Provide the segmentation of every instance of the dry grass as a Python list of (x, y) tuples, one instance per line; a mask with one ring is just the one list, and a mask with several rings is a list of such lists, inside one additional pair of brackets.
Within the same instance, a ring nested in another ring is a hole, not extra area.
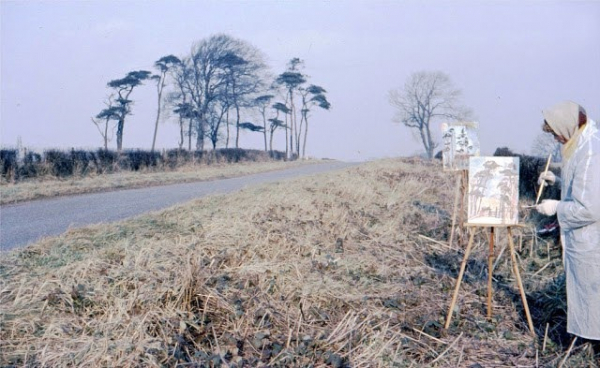
[(4, 181), (0, 181), (0, 204), (7, 204), (50, 197), (123, 189), (197, 181), (202, 181), (226, 178), (298, 166), (318, 162), (314, 160), (299, 160), (286, 162), (280, 161), (237, 163), (232, 164), (192, 165), (180, 167), (171, 171), (151, 172), (130, 172), (126, 171), (102, 175), (91, 175), (83, 177), (59, 178), (51, 176), (47, 176), (32, 180), (14, 183)]
[[(463, 253), (446, 245), (451, 219), (454, 178), (441, 170), (441, 164), (399, 159), (374, 162), (338, 172), (245, 190), (233, 195), (210, 197), (116, 224), (73, 230), (59, 237), (47, 239), (9, 255), (0, 262), (1, 348), (0, 366), (55, 367), (258, 367), (556, 367), (568, 348), (559, 340), (561, 326), (549, 319), (551, 312), (561, 313), (560, 288), (553, 277), (561, 272), (560, 253), (534, 237), (527, 228), (518, 232), (522, 274), (529, 294), (538, 340), (530, 336), (506, 255), (499, 260), (495, 273), (494, 321), (485, 319), (486, 247), (478, 243), (469, 263), (458, 302), (458, 312), (448, 330), (442, 328)], [(586, 345), (576, 346), (563, 367), (588, 366), (590, 355)], [(507, 244), (499, 232), (498, 249)], [(544, 341), (546, 322), (550, 327), (549, 338)], [(479, 234), (476, 242), (481, 243), (485, 234)]]

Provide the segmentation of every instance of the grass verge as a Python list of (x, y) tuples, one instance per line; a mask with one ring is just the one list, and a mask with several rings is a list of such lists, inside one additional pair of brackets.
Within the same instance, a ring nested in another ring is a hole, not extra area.
[(241, 163), (202, 165), (195, 166), (191, 165), (180, 167), (171, 171), (151, 172), (120, 172), (112, 174), (98, 175), (90, 175), (83, 177), (58, 178), (50, 176), (28, 181), (13, 183), (2, 181), (0, 187), (0, 204), (11, 204), (31, 200), (59, 196), (144, 187), (196, 181), (203, 181), (227, 178), (299, 166), (320, 162), (316, 160), (299, 160), (297, 161), (276, 161)]
[[(564, 286), (559, 248), (550, 240), (539, 239), (529, 226), (515, 231), (519, 259), (536, 330), (536, 339), (529, 332), (506, 252), (498, 258), (495, 271), (493, 321), (486, 321), (487, 233), (477, 232), (475, 248), (468, 264), (452, 323), (448, 329), (442, 328), (462, 257), (461, 248), (447, 244), (451, 222), (454, 177), (442, 171), (440, 163), (409, 159), (395, 159), (368, 163), (341, 171), (248, 189), (232, 195), (209, 197), (119, 223), (73, 230), (11, 253), (0, 261), (1, 286), (0, 357), (1, 366), (58, 367), (86, 366), (103, 367), (251, 367), (555, 367), (563, 359), (569, 341), (564, 331)], [(563, 367), (591, 366), (591, 354), (586, 344), (575, 346)], [(497, 231), (497, 250), (507, 243), (503, 232)]]

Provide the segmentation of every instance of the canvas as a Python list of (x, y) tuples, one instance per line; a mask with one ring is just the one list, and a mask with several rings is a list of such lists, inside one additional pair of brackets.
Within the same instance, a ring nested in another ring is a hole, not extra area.
[(442, 153), (443, 169), (449, 171), (468, 170), (469, 166), (469, 157), (474, 156), (479, 156), (480, 148), (478, 136), (478, 123), (474, 122), (460, 122), (462, 123), (442, 124), (443, 149)]
[(512, 225), (518, 224), (519, 176), (519, 157), (470, 157), (469, 162), (468, 209), (468, 220), (469, 224)]

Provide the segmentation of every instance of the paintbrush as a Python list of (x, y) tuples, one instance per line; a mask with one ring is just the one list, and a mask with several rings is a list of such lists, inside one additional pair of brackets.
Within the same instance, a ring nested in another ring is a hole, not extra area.
[[(546, 185), (545, 181), (544, 183), (543, 181), (538, 191), (535, 203), (536, 204), (538, 203), (542, 193), (543, 189)], [(546, 174), (548, 170), (552, 158), (552, 154), (550, 154), (547, 161), (544, 172), (544, 174)]]

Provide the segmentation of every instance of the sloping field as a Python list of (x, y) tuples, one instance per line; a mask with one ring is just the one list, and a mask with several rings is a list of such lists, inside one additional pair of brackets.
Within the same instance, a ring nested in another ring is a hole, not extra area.
[[(215, 196), (117, 224), (90, 227), (45, 240), (1, 259), (1, 365), (37, 367), (430, 367), (554, 367), (561, 363), (571, 338), (564, 332), (564, 296), (559, 246), (535, 237), (529, 226), (515, 231), (522, 273), (538, 338), (530, 335), (506, 252), (499, 258), (494, 274), (494, 320), (486, 321), (487, 245), (484, 232), (478, 233), (450, 328), (446, 331), (443, 326), (463, 254), (458, 245), (448, 246), (454, 194), (454, 176), (441, 171), (441, 163), (407, 159), (376, 161), (342, 171), (252, 189), (228, 196)], [(591, 366), (591, 350), (587, 344), (577, 344), (563, 367)], [(497, 256), (506, 244), (503, 231), (498, 231)]]

